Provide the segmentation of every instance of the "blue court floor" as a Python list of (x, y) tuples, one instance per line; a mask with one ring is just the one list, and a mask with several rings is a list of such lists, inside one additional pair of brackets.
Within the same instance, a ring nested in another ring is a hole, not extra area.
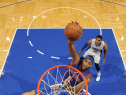
[[(51, 67), (57, 65), (66, 65), (70, 64), (71, 60), (72, 59), (69, 59), (70, 55), (68, 50), (67, 41), (64, 34), (64, 29), (30, 29), (29, 32), (29, 36), (27, 36), (27, 29), (17, 29), (15, 36), (13, 41), (8, 55), (5, 64), (3, 71), (4, 74), (1, 76), (0, 81), (0, 95), (21, 95), (22, 93), (36, 89), (39, 79), (44, 72)], [(100, 81), (98, 82), (95, 81), (96, 76), (97, 72), (94, 65), (90, 69), (93, 79), (92, 83), (88, 84), (89, 89), (89, 93), (92, 95), (126, 95), (126, 78), (124, 64), (115, 38), (112, 29), (102, 29), (103, 41), (105, 41), (106, 42), (108, 46), (108, 50), (106, 59), (106, 63), (104, 64), (102, 60), (103, 58), (103, 53), (102, 52), (100, 64), (102, 77)], [(84, 43), (100, 34), (99, 29), (83, 29), (83, 34), (81, 38), (79, 40), (75, 42), (75, 48), (78, 53), (84, 44)], [(83, 51), (83, 53), (79, 56), (83, 55), (85, 51)]]

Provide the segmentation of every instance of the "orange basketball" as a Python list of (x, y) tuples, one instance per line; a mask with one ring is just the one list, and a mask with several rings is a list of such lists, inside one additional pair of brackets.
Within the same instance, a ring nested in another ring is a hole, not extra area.
[(79, 39), (79, 37), (80, 39), (83, 33), (82, 27), (77, 23), (72, 22), (74, 23), (69, 23), (65, 28), (64, 33), (67, 39), (72, 40), (70, 41), (75, 41)]

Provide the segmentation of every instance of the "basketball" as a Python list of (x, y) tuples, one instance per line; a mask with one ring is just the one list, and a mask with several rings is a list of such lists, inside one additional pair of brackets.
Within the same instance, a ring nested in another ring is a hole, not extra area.
[(67, 39), (72, 40), (70, 41), (75, 41), (79, 39), (79, 37), (80, 39), (83, 33), (82, 27), (77, 23), (73, 22), (71, 23), (69, 23), (65, 28), (64, 33)]

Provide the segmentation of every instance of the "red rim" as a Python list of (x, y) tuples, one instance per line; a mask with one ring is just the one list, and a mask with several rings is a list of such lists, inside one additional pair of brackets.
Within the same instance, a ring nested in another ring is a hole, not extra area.
[(46, 74), (53, 69), (57, 68), (58, 67), (68, 67), (75, 70), (76, 71), (81, 75), (85, 82), (86, 86), (86, 95), (88, 94), (88, 87), (87, 82), (83, 74), (77, 69), (71, 66), (67, 65), (59, 65), (52, 67), (45, 72), (44, 73), (39, 80), (37, 88), (37, 91), (38, 95), (40, 95), (40, 92), (39, 92), (41, 81)]

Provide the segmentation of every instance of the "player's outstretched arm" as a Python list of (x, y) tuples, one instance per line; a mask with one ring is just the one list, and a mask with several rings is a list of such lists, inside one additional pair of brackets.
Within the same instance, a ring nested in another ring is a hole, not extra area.
[(103, 46), (104, 50), (104, 55), (103, 62), (105, 65), (106, 59), (107, 49), (107, 45), (108, 44), (104, 43), (104, 48)]
[(68, 46), (69, 52), (72, 58), (71, 66), (72, 65), (73, 65), (79, 62), (80, 61), (80, 57), (79, 56), (76, 52), (76, 50), (74, 44), (75, 41), (72, 41), (68, 39)]

